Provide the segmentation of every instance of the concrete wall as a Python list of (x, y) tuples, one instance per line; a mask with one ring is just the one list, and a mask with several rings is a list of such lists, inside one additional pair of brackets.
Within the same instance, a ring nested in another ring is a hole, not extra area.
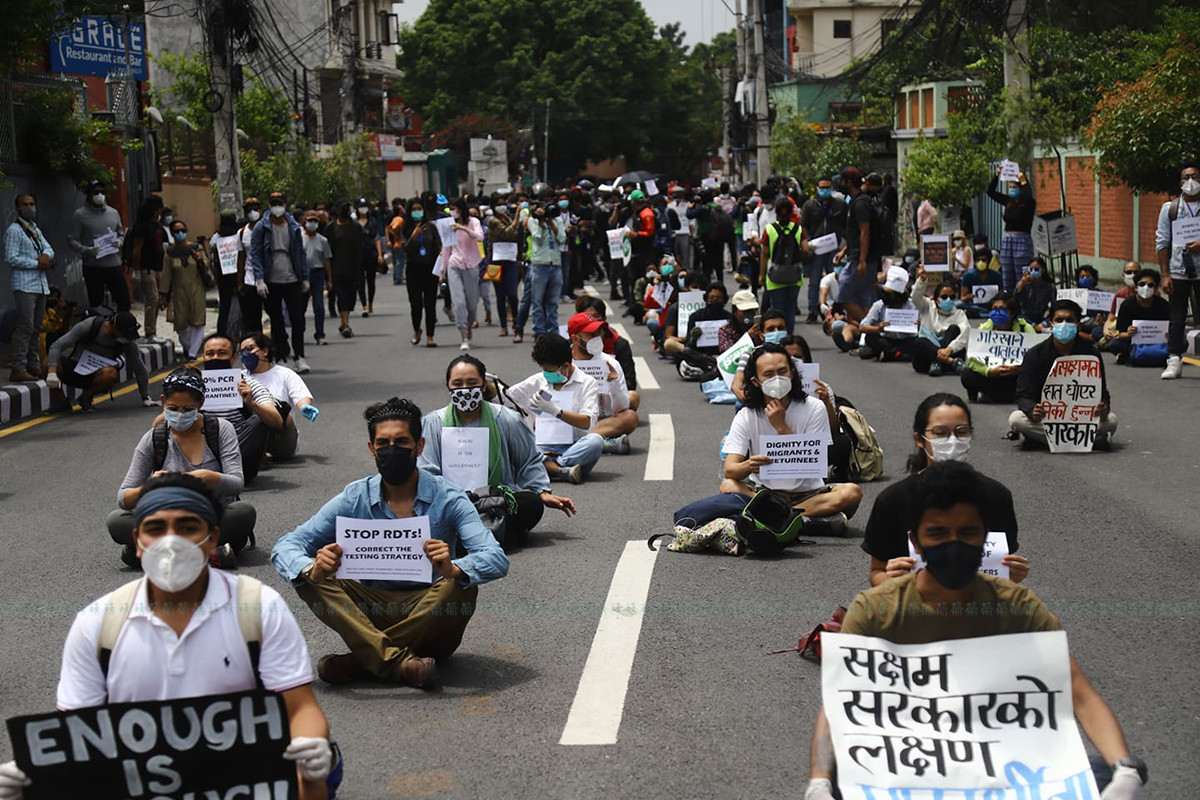
[(170, 177), (164, 177), (161, 195), (166, 205), (174, 210), (174, 216), (187, 224), (190, 237), (202, 236), (209, 237), (216, 229), (218, 222), (218, 211), (215, 207), (212, 185), (208, 180)]
[[(880, 20), (895, 15), (897, 9), (905, 4), (902, 0), (857, 0), (853, 2), (826, 0), (788, 0), (788, 11), (797, 22), (796, 46), (798, 53), (812, 52), (814, 58), (811, 74), (821, 77), (836, 76), (846, 69), (852, 60), (870, 54), (879, 48), (881, 37)], [(851, 36), (848, 40), (833, 38), (833, 20), (851, 20)]]

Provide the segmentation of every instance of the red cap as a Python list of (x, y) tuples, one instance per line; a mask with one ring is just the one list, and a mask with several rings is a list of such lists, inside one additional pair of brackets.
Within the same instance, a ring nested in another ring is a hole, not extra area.
[(570, 318), (567, 324), (568, 333), (573, 336), (579, 333), (593, 333), (607, 327), (607, 323), (582, 312), (574, 315)]

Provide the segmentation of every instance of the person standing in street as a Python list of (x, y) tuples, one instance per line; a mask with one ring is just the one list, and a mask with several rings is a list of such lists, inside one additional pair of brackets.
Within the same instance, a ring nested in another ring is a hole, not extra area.
[(451, 208), (451, 216), (454, 220), (453, 230), (456, 234), (451, 241), (443, 242), (443, 254), (446, 278), (454, 307), (454, 319), (461, 336), (460, 350), (469, 350), (472, 331), (475, 324), (480, 291), (478, 267), (480, 261), (479, 244), (484, 238), (481, 222), (469, 214), (466, 199), (460, 197)]
[(1175, 223), (1200, 217), (1200, 163), (1190, 162), (1180, 170), (1181, 195), (1163, 204), (1159, 214), (1156, 232), (1156, 252), (1162, 275), (1161, 290), (1169, 296), (1168, 362), (1161, 379), (1175, 379), (1180, 377), (1182, 369), (1182, 357), (1185, 347), (1185, 326), (1189, 301), (1193, 298), (1200, 303), (1200, 237), (1187, 241), (1177, 241), (1174, 235)]
[(218, 304), (217, 332), (234, 339), (242, 327), (240, 305), (235, 306), (244, 283), (246, 252), (242, 246), (237, 226), (235, 212), (230, 209), (220, 211), (218, 231), (209, 239), (209, 255), (217, 285), (219, 297)]
[(55, 254), (47, 239), (36, 223), (37, 213), (36, 203), (32, 195), (22, 194), (15, 198), (17, 218), (6, 230), (4, 236), (4, 258), (10, 269), (16, 316), (16, 323), (11, 352), (12, 369), (10, 382), (33, 382), (43, 377), (40, 369), (39, 336), (45, 315), (49, 286), (46, 274), (53, 266)]
[(350, 215), (350, 204), (348, 200), (339, 200), (335, 205), (335, 220), (326, 226), (325, 235), (329, 243), (331, 264), (331, 282), (330, 293), (334, 300), (331, 306), (335, 307), (340, 317), (339, 332), (343, 338), (350, 338), (354, 335), (349, 323), (350, 315), (354, 308), (357, 286), (361, 276), (360, 259), (365, 236), (362, 227), (356, 224)]
[(1001, 243), (1000, 258), (1005, 291), (1015, 294), (1019, 274), (1030, 262), (1034, 255), (1031, 231), (1036, 209), (1036, 202), (1024, 171), (1020, 172), (1018, 182), (1008, 182), (1004, 193), (998, 190), (1000, 171), (998, 167), (987, 189), (987, 193), (990, 198), (1003, 206), (1004, 233)]
[[(807, 238), (811, 240), (830, 234), (836, 234), (840, 242), (845, 236), (846, 203), (833, 197), (833, 183), (831, 178), (824, 177), (818, 180), (816, 196), (806, 201), (801, 209), (801, 226)], [(821, 318), (819, 292), (822, 277), (832, 269), (836, 248), (822, 254), (813, 254), (807, 269), (809, 282), (808, 293), (809, 312), (805, 322), (816, 323)]]
[(163, 308), (171, 307), (174, 329), (185, 357), (190, 360), (200, 356), (206, 321), (205, 285), (202, 275), (210, 269), (204, 257), (204, 250), (195, 243), (189, 240), (187, 226), (182, 220), (174, 219), (171, 228), (172, 243), (167, 248), (165, 262), (166, 266), (161, 275), (159, 305)]
[(860, 169), (852, 166), (845, 168), (839, 177), (842, 193), (849, 198), (845, 235), (846, 243), (843, 251), (847, 259), (847, 266), (843, 271), (839, 282), (838, 297), (850, 319), (856, 323), (862, 320), (874, 300), (879, 274), (882, 270), (882, 253), (877, 245), (876, 224), (872, 197), (862, 190), (863, 179)]
[(127, 264), (140, 282), (143, 291), (144, 313), (143, 341), (154, 343), (165, 341), (157, 336), (157, 321), (160, 307), (159, 300), (159, 283), (164, 263), (164, 252), (169, 240), (169, 224), (163, 216), (164, 207), (162, 198), (157, 195), (150, 195), (143, 200), (138, 209), (136, 220), (127, 235), (129, 242), (126, 250), (128, 254)]
[(324, 329), (325, 315), (324, 295), (326, 287), (332, 285), (331, 270), (331, 261), (332, 255), (328, 239), (319, 232), (320, 220), (317, 212), (310, 210), (305, 213), (303, 241), (309, 270), (309, 292), (304, 299), (306, 309), (311, 295), (314, 320), (315, 340), (318, 345), (327, 345)]
[(67, 240), (72, 249), (81, 256), (89, 307), (104, 306), (106, 289), (117, 311), (128, 311), (131, 306), (129, 287), (122, 270), (120, 240), (123, 225), (119, 212), (106, 204), (105, 184), (97, 179), (86, 187), (84, 204), (75, 211)]
[(238, 233), (245, 260), (239, 291), (239, 309), (241, 313), (243, 334), (262, 331), (262, 298), (256, 290), (254, 272), (249, 261), (252, 248), (253, 231), (261, 218), (261, 205), (257, 197), (246, 197), (243, 207), (244, 216), (242, 225)]
[(406, 263), (406, 253), (404, 247), (405, 238), (403, 233), (406, 222), (406, 217), (403, 206), (403, 201), (399, 198), (394, 198), (392, 202), (392, 213), (386, 229), (388, 245), (391, 250), (392, 256), (393, 285), (401, 285), (404, 281), (404, 274)]
[[(285, 362), (290, 354), (294, 351), (296, 373), (305, 374), (311, 370), (304, 358), (305, 296), (310, 289), (308, 264), (300, 227), (286, 211), (286, 198), (282, 192), (273, 192), (269, 197), (270, 214), (254, 227), (251, 244), (250, 259), (257, 294), (264, 300), (271, 323), (274, 350), (280, 363)], [(290, 342), (283, 313), (286, 302), (292, 335)]]
[(562, 288), (561, 284), (562, 276), (560, 249), (566, 238), (565, 226), (559, 214), (547, 214), (546, 205), (539, 205), (527, 222), (530, 241), (529, 255), (532, 275), (532, 297), (531, 304), (534, 334), (558, 333), (557, 307)]
[(363, 308), (362, 315), (366, 319), (373, 311), (373, 304), (376, 288), (376, 275), (386, 270), (382, 246), (382, 229), (378, 224), (376, 215), (372, 214), (366, 198), (359, 198), (357, 202), (357, 221), (364, 234), (361, 250), (361, 273), (358, 285), (358, 299)]

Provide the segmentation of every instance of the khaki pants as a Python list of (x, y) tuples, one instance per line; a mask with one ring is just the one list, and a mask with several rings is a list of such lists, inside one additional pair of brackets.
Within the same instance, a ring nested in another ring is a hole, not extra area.
[(159, 313), (159, 301), (158, 278), (159, 273), (153, 270), (140, 270), (140, 279), (145, 301), (144, 322), (142, 333), (144, 337), (157, 337), (157, 321)]
[(474, 611), (478, 587), (463, 588), (455, 581), (440, 579), (427, 589), (387, 590), (368, 587), (357, 581), (331, 578), (317, 585), (305, 583), (297, 587), (298, 593), (318, 618), (338, 633), (365, 668), (378, 678), (403, 683), (401, 665), (411, 657), (444, 658), (452, 654), (460, 644), (466, 627)]

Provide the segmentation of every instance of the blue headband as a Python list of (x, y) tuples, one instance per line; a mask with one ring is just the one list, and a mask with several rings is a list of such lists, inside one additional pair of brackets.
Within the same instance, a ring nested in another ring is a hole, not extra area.
[(139, 525), (147, 516), (165, 509), (175, 509), (195, 512), (211, 525), (218, 525), (217, 515), (212, 502), (205, 495), (193, 489), (177, 486), (164, 486), (142, 493), (134, 511), (135, 524)]

